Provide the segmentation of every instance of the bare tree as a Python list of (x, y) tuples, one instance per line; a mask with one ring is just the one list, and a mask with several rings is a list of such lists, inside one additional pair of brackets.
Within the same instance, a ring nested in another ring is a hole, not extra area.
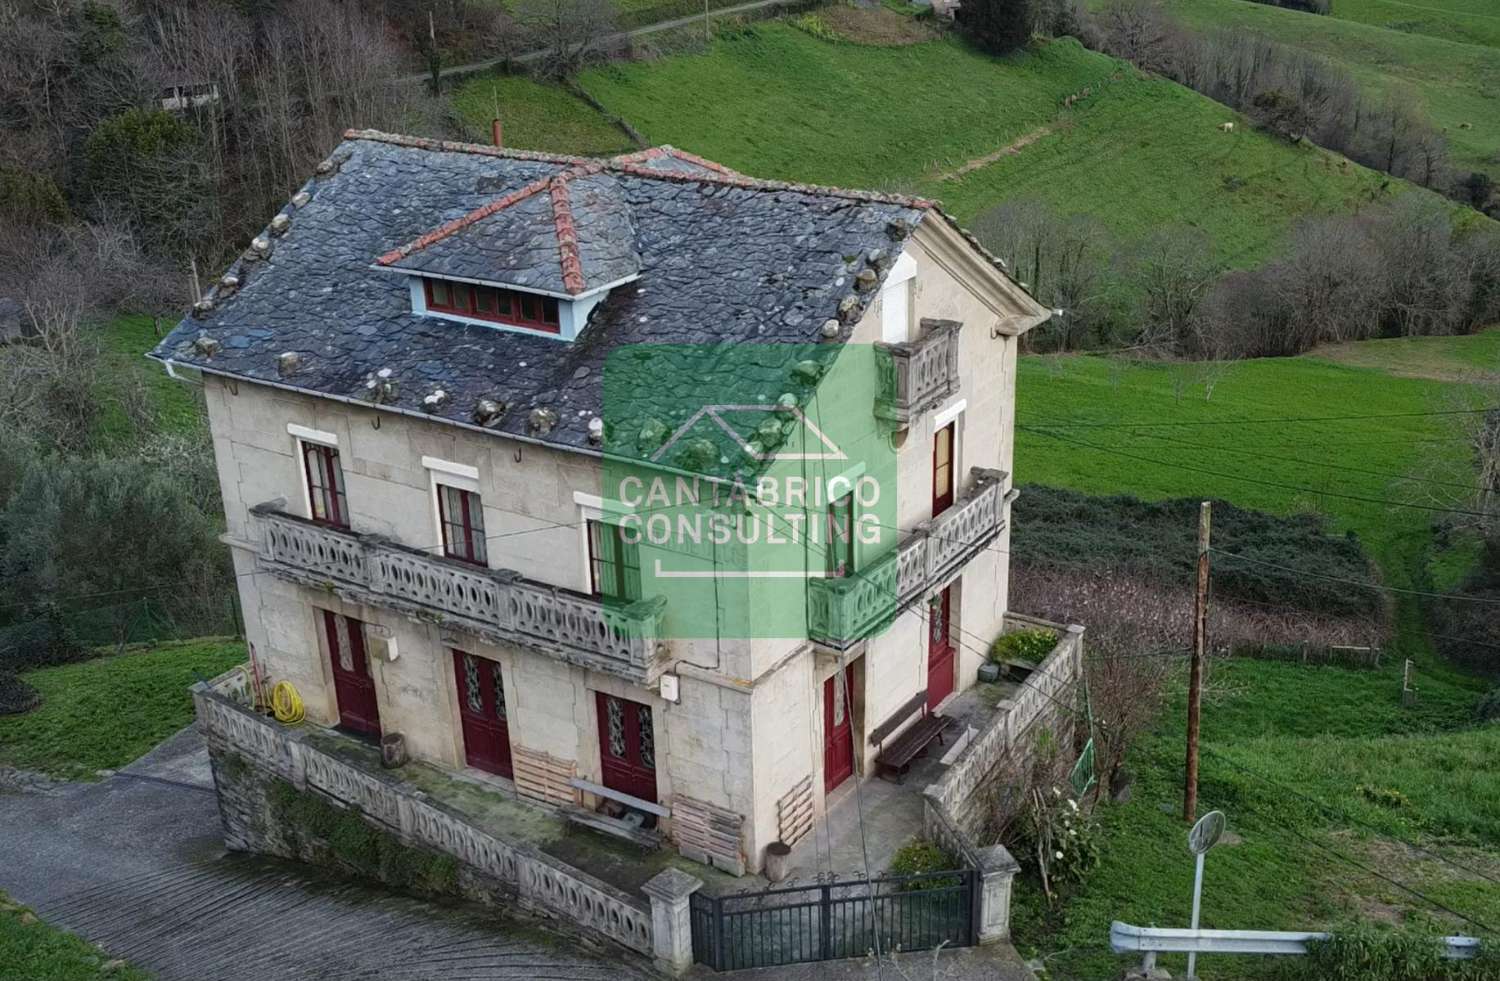
[(613, 32), (619, 10), (613, 0), (520, 0), (515, 13), (516, 22), (531, 39), (546, 52), (545, 71), (556, 77), (567, 77), (577, 72), (591, 55), (596, 53), (607, 36)]
[(1212, 245), (1207, 235), (1195, 228), (1179, 226), (1160, 229), (1143, 243), (1137, 255), (1133, 278), (1143, 297), (1142, 329), (1145, 342), (1180, 355), (1198, 354), (1204, 347), (1195, 329), (1198, 325), (1195, 315), (1202, 300), (1214, 283), (1218, 270), (1212, 255)]

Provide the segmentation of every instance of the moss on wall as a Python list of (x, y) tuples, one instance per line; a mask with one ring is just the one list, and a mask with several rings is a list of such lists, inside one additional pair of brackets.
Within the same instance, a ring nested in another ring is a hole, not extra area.
[(341, 808), (315, 793), (300, 791), (279, 777), (265, 780), (265, 799), (272, 819), (289, 846), (303, 860), (374, 879), (396, 888), (427, 896), (460, 894), (458, 862), (453, 857), (404, 843), (396, 836), (370, 824), (354, 811)]

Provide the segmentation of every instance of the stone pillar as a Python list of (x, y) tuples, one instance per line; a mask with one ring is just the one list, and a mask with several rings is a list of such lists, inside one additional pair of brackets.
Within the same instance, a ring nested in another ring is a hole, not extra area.
[(1020, 870), (1019, 865), (1004, 846), (999, 844), (978, 850), (978, 856), (981, 881), (978, 943), (982, 945), (1008, 940), (1009, 934), (1011, 886), (1014, 877)]
[(704, 885), (702, 880), (680, 869), (670, 868), (659, 873), (641, 887), (650, 900), (653, 931), (653, 952), (656, 965), (669, 975), (679, 975), (687, 971), (693, 963), (691, 924), (689, 909), (690, 896)]

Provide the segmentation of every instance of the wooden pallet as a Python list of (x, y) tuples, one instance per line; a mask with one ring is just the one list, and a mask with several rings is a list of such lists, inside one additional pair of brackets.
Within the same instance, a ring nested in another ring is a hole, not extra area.
[(672, 809), (673, 835), (683, 856), (717, 867), (736, 875), (743, 875), (745, 870), (744, 858), (741, 850), (741, 830), (744, 820), (743, 815), (679, 794), (674, 795)]
[(780, 840), (788, 846), (794, 845), (813, 829), (814, 823), (812, 786), (812, 779), (810, 775), (800, 781), (778, 801), (778, 828)]
[(513, 779), (519, 794), (524, 797), (554, 806), (578, 806), (579, 794), (571, 782), (576, 775), (576, 765), (574, 761), (557, 758), (546, 753), (515, 745), (512, 750), (513, 766)]

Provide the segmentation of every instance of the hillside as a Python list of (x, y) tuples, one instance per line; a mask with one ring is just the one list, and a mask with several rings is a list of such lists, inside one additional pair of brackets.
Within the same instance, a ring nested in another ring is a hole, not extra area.
[(1330, 14), (1337, 18), (1408, 33), (1422, 34), (1454, 41), (1500, 47), (1500, 9), (1490, 0), (1333, 0)]
[[(1222, 929), (1311, 929), (1363, 918), (1429, 932), (1476, 932), (1476, 923), (1443, 911), (1434, 902), (1484, 924), (1500, 918), (1496, 849), (1500, 847), (1500, 782), (1484, 761), (1500, 747), (1500, 729), (1472, 727), (1472, 706), (1484, 685), (1437, 660), (1414, 598), (1397, 592), (1398, 632), (1378, 672), (1242, 660), (1214, 662), (1203, 717), (1201, 808), (1224, 809), (1233, 836), (1209, 857), (1203, 925)], [(1098, 357), (1027, 357), (1019, 364), (1017, 480), (1156, 500), (1196, 494), (1282, 514), (1312, 509), (1360, 536), (1393, 588), (1452, 586), (1451, 556), (1434, 556), (1432, 526), (1444, 507), (1462, 507), (1468, 462), (1457, 410), (1493, 400), (1495, 389), (1470, 384), (1500, 378), (1500, 332), (1478, 336), (1340, 344), (1303, 357), (1208, 365), (1129, 364)], [(1015, 938), (1024, 955), (1045, 957), (1050, 977), (1083, 981), (1116, 976), (1126, 959), (1107, 950), (1109, 921), (1162, 926), (1186, 926), (1193, 878), (1180, 818), (1183, 727), (1182, 675), (1173, 675), (1173, 698), (1157, 726), (1126, 758), (1136, 781), (1130, 801), (1101, 810), (1107, 840), (1100, 867), (1051, 910), (1029, 879), (1017, 887)], [(1286, 978), (1271, 958), (1218, 958), (1202, 963), (1203, 976), (1219, 979)], [(1413, 709), (1400, 705), (1400, 658), (1416, 659), (1422, 697)], [(1184, 959), (1172, 956), (1162, 964), (1179, 977)], [(1192, 541), (1192, 521), (1183, 520), (1183, 545)], [(1234, 560), (1216, 555), (1216, 569)]]
[(938, 198), (965, 222), (1004, 199), (1041, 197), (1062, 213), (1090, 213), (1126, 241), (1164, 224), (1189, 223), (1209, 232), (1221, 260), (1247, 266), (1275, 253), (1288, 228), (1303, 214), (1351, 211), (1388, 193), (1414, 193), (1400, 181), (1383, 193), (1384, 177), (1314, 148), (1296, 147), (1240, 124), (1234, 133), (1219, 132), (1219, 123), (1238, 118), (1222, 106), (1168, 81), (1144, 77), (1128, 66), (1062, 38), (1005, 59), (991, 58), (949, 38), (902, 46), (879, 46), (816, 38), (785, 23), (764, 23), (721, 35), (708, 51), (645, 62), (613, 64), (587, 72), (580, 80), (587, 91), (655, 143), (672, 143), (757, 176), (910, 191)]
[[(1370, 14), (1359, 22), (1336, 16), (1322, 16), (1241, 0), (1168, 0), (1169, 9), (1185, 23), (1199, 28), (1242, 25), (1340, 63), (1373, 92), (1403, 89), (1416, 95), (1435, 124), (1446, 132), (1455, 167), (1482, 170), (1500, 178), (1500, 58), (1500, 41), (1500, 8), (1483, 0), (1424, 0), (1428, 9), (1467, 10), (1473, 22), (1485, 25), (1494, 34), (1481, 44), (1377, 25), (1375, 11), (1410, 6), (1389, 0), (1356, 0), (1351, 9)], [(1335, 0), (1336, 14), (1349, 1)]]

